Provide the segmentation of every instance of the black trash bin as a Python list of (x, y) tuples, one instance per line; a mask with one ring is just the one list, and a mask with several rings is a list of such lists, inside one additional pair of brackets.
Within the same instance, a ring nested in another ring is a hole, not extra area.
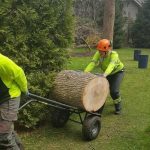
[(139, 57), (140, 53), (141, 55), (141, 50), (134, 50), (134, 60), (138, 61)]
[(147, 68), (148, 64), (148, 55), (139, 55), (138, 66), (138, 68)]

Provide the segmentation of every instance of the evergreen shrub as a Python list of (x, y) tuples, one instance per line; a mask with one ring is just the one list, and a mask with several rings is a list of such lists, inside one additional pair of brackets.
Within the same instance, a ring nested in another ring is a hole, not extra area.
[[(23, 68), (27, 77), (29, 86), (29, 91), (36, 94), (46, 97), (48, 96), (52, 87), (53, 80), (56, 72), (60, 71), (64, 66), (67, 60), (68, 56), (66, 48), (72, 44), (73, 40), (73, 31), (74, 19), (72, 13), (72, 0), (9, 0), (0, 0), (0, 52), (10, 58)], [(20, 112), (20, 123), (28, 128), (31, 127), (42, 120), (46, 113), (46, 110), (43, 105), (36, 104), (32, 104), (32, 108), (28, 106)]]

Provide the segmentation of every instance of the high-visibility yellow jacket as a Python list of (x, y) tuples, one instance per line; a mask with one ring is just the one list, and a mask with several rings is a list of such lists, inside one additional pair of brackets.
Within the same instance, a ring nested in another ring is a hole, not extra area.
[(124, 65), (123, 64), (120, 60), (117, 52), (113, 51), (110, 51), (106, 57), (104, 58), (103, 59), (98, 51), (94, 54), (94, 55), (92, 60), (89, 65), (88, 65), (84, 71), (87, 72), (89, 72), (93, 70), (97, 63), (98, 65), (99, 63), (100, 68), (101, 68), (105, 75), (111, 75), (123, 69)]
[(7, 97), (13, 98), (15, 97), (19, 97), (21, 95), (21, 91), (22, 92), (26, 93), (27, 91), (27, 81), (23, 70), (11, 60), (7, 57), (1, 54), (0, 55), (0, 100)]

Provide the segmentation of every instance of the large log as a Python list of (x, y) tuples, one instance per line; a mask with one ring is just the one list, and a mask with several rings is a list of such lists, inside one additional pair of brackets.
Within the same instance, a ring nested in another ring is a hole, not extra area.
[(52, 93), (54, 99), (57, 101), (74, 106), (81, 108), (87, 111), (92, 112), (96, 111), (103, 106), (107, 97), (109, 90), (109, 85), (107, 79), (103, 77), (99, 77), (91, 73), (87, 73), (74, 71), (70, 70), (64, 70), (57, 74), (54, 84), (54, 89)]

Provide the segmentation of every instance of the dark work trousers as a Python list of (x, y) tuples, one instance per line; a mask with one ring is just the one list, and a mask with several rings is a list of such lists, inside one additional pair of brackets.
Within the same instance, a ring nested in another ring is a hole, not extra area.
[(120, 88), (121, 82), (123, 79), (124, 75), (124, 71), (120, 71), (112, 75), (107, 76), (107, 79), (109, 83), (110, 93), (111, 96), (113, 100), (115, 100), (119, 98), (120, 98)]
[[(120, 88), (121, 82), (123, 79), (124, 75), (124, 71), (120, 71), (112, 75), (110, 75), (106, 77), (109, 83), (110, 93), (111, 96), (114, 101), (118, 99), (119, 97), (120, 99)], [(104, 108), (105, 103), (98, 111), (98, 113), (102, 114), (102, 112)]]
[(5, 102), (0, 105), (0, 150), (20, 150), (19, 145), (18, 147), (18, 143), (19, 139), (14, 131), (14, 121), (18, 120), (17, 119), (17, 116), (18, 110), (20, 103), (20, 97), (16, 97), (18, 98), (11, 99)]

